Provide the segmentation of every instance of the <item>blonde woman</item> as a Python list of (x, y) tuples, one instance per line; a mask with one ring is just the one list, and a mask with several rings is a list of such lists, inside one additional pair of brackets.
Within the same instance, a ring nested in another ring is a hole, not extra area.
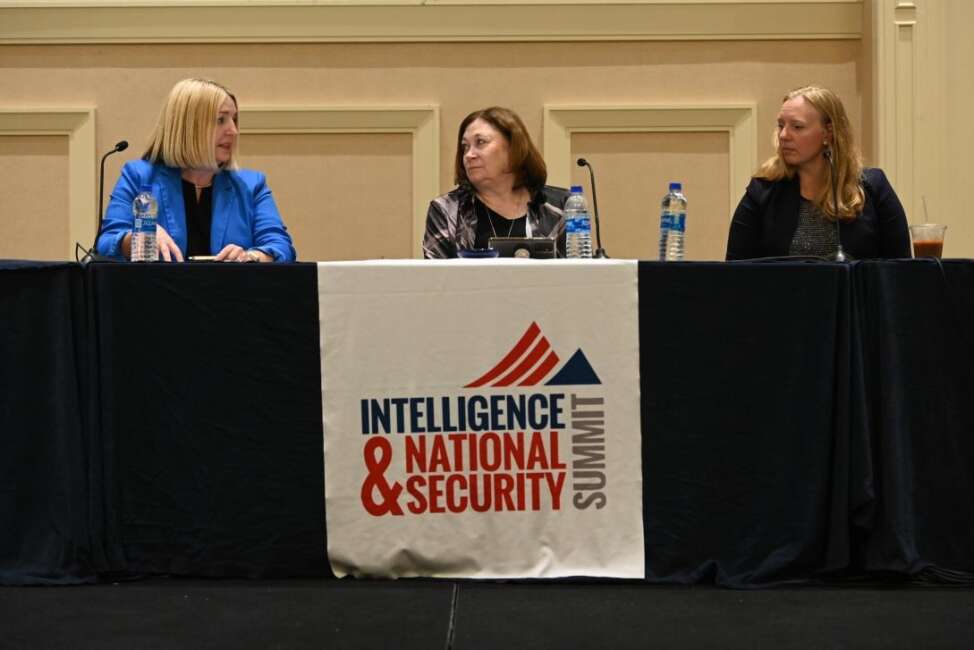
[[(784, 256), (816, 256), (829, 258), (835, 254), (840, 236), (844, 252), (853, 259), (910, 257), (910, 244), (906, 216), (898, 197), (881, 169), (863, 168), (860, 154), (854, 142), (844, 107), (836, 94), (826, 88), (807, 86), (790, 92), (784, 97), (774, 134), (776, 152), (755, 174), (736, 210), (731, 225), (726, 254), (727, 260)], [(832, 172), (829, 156), (834, 160), (837, 182), (838, 214), (833, 207)]]
[(238, 134), (238, 114), (236, 98), (223, 86), (206, 79), (187, 79), (177, 83), (171, 90), (142, 159), (126, 163), (112, 193), (97, 246), (100, 255), (129, 258), (133, 225), (132, 202), (144, 184), (150, 186), (159, 205), (157, 235), (160, 259), (164, 261), (181, 261), (191, 256), (215, 256), (216, 261), (239, 262), (291, 262), (297, 255), (263, 174), (238, 168), (236, 157)]

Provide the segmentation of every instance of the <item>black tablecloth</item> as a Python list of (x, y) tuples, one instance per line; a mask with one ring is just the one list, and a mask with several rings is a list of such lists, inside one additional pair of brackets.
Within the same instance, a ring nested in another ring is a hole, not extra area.
[[(967, 323), (974, 312), (974, 262), (898, 261), (844, 265), (813, 263), (639, 263), (640, 357), (646, 575), (652, 581), (747, 586), (773, 584), (858, 571), (917, 573), (974, 570), (974, 515), (965, 503), (974, 486), (974, 349)], [(85, 581), (104, 571), (215, 576), (330, 576), (326, 555), (316, 266), (310, 265), (92, 265), (85, 271), (73, 266), (35, 267), (27, 273), (0, 267), (0, 306), (18, 315), (3, 320), (4, 382), (14, 397), (0, 416), (4, 426), (0, 519), (16, 531), (0, 538), (0, 582)], [(39, 360), (36, 351), (55, 342), (56, 348)]]
[(114, 490), (115, 537), (132, 572), (220, 576), (318, 576), (330, 573), (325, 555), (323, 460), (316, 265), (310, 264), (271, 266), (206, 264), (202, 265), (93, 265), (90, 272), (99, 324), (96, 354), (101, 368), (102, 414), (107, 457), (114, 460), (108, 488)]
[[(90, 511), (89, 432), (86, 419), (88, 332), (82, 269), (76, 265), (0, 261), (0, 426), (0, 584), (74, 583), (94, 580), (102, 567), (97, 514)], [(100, 480), (93, 483), (100, 491)]]
[(924, 260), (879, 262), (859, 265), (855, 275), (856, 305), (862, 322), (863, 370), (868, 390), (864, 400), (869, 412), (865, 434), (870, 440), (875, 499), (857, 521), (861, 530), (861, 564), (868, 569), (916, 573), (928, 568), (974, 570), (974, 417), (974, 333), (971, 328), (974, 311), (974, 263), (969, 262)]
[(647, 577), (681, 582), (712, 581), (735, 585), (800, 579), (848, 566), (850, 443), (844, 396), (850, 371), (849, 266), (821, 264), (679, 264), (641, 263), (639, 272), (641, 383), (645, 526)]

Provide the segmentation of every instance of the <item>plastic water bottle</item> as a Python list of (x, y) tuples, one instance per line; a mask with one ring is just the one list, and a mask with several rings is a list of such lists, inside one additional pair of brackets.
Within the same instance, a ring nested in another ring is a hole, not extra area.
[(158, 260), (158, 248), (156, 232), (158, 204), (151, 192), (151, 186), (143, 185), (134, 200), (132, 207), (134, 219), (134, 223), (131, 240), (131, 262), (152, 262)]
[(678, 261), (683, 260), (687, 210), (687, 199), (682, 193), (682, 184), (678, 182), (670, 182), (668, 192), (663, 198), (661, 208), (659, 248), (659, 261)]
[(567, 258), (586, 259), (592, 258), (591, 225), (587, 204), (581, 186), (572, 186), (570, 195), (565, 205), (565, 212), (566, 246)]

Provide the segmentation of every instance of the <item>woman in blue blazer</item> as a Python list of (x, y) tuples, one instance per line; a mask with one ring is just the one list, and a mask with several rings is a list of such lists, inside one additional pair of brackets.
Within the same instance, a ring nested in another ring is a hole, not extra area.
[[(910, 243), (906, 215), (898, 198), (882, 170), (863, 168), (841, 100), (829, 89), (809, 86), (787, 93), (778, 116), (774, 140), (776, 152), (755, 174), (733, 216), (726, 252), (727, 260), (787, 256), (811, 256), (834, 258), (840, 240), (845, 254), (853, 259), (910, 257)], [(833, 174), (830, 156), (834, 162), (839, 211), (834, 210), (831, 190)]]
[(187, 79), (176, 84), (170, 93), (142, 159), (126, 163), (113, 190), (96, 248), (101, 255), (129, 259), (133, 222), (132, 203), (142, 186), (149, 185), (159, 205), (157, 233), (160, 260), (181, 261), (191, 256), (214, 256), (215, 261), (256, 262), (294, 262), (296, 255), (291, 238), (282, 220), (264, 175), (255, 171), (238, 169), (236, 158), (238, 131), (238, 115), (236, 99), (227, 89), (211, 80)]

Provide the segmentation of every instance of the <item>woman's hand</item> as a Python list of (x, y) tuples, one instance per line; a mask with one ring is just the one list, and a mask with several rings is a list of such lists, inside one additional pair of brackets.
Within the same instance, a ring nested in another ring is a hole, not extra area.
[(184, 261), (182, 254), (178, 246), (165, 229), (161, 226), (157, 224), (157, 241), (160, 257), (162, 261), (169, 262), (173, 261), (182, 262)]
[(271, 261), (270, 256), (258, 250), (253, 249), (249, 250), (235, 244), (228, 244), (215, 256), (215, 261), (240, 262), (267, 262)]
[[(182, 254), (178, 246), (167, 232), (162, 226), (157, 224), (156, 236), (160, 259), (167, 262), (175, 261), (180, 262), (184, 261)], [(127, 259), (131, 259), (131, 243), (132, 233), (130, 232), (124, 236), (120, 246), (123, 256)]]

